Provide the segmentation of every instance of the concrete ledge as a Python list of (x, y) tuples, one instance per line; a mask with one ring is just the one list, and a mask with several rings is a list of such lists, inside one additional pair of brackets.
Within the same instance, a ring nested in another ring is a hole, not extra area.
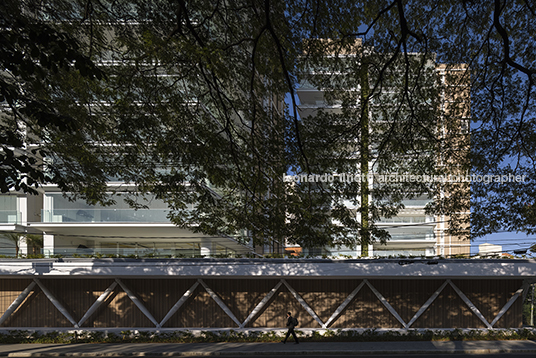
[(309, 278), (383, 278), (448, 278), (457, 279), (480, 278), (525, 278), (531, 280), (536, 278), (536, 260), (466, 259), (447, 259), (443, 260), (425, 259), (374, 259), (352, 260), (292, 259), (166, 259), (44, 259), (36, 260), (4, 259), (0, 261), (0, 277), (8, 278), (41, 276), (46, 277), (69, 277), (100, 278), (108, 276), (119, 277), (177, 277), (200, 278), (209, 276), (213, 278)]

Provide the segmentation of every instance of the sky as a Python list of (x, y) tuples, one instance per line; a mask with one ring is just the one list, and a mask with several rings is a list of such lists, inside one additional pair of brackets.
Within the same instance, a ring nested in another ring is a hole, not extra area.
[(480, 244), (487, 243), (498, 245), (501, 245), (503, 252), (507, 252), (513, 254), (513, 250), (526, 249), (536, 243), (536, 235), (527, 235), (523, 233), (507, 232), (501, 232), (499, 233), (491, 234), (484, 237), (475, 239), (471, 244), (471, 255), (478, 253), (479, 247)]

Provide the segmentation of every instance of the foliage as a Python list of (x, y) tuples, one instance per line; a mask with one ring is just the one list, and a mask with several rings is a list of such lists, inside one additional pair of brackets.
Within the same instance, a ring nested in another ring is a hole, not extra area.
[[(34, 258), (40, 258), (43, 256), (39, 253), (39, 249), (43, 247), (43, 239), (42, 235), (38, 235), (15, 233), (3, 233), (2, 236), (6, 238), (10, 241), (15, 245), (15, 257)], [(32, 252), (27, 255), (19, 255), (21, 242), (26, 242), (28, 246), (32, 249)]]
[(22, 239), (23, 235), (19, 233), (3, 233), (5, 234), (1, 234), (15, 245), (15, 257), (19, 257), (20, 243)]
[[(84, 129), (84, 121), (87, 117), (87, 110), (79, 105), (88, 101), (83, 98), (85, 92), (84, 87), (89, 85), (88, 81), (103, 78), (103, 73), (80, 48), (79, 40), (57, 27), (49, 21), (42, 21), (47, 15), (38, 11), (39, 7), (34, 1), (6, 0), (0, 6), (0, 65), (3, 71), (0, 77), (0, 102), (2, 106), (0, 121), (0, 189), (2, 193), (14, 190), (36, 194), (37, 187), (46, 183), (54, 183), (65, 189), (65, 183), (57, 165), (49, 165), (44, 171), (43, 164), (56, 155), (48, 144), (70, 137), (70, 147), (82, 144), (75, 139)], [(83, 168), (86, 174), (97, 168)], [(82, 157), (78, 157), (79, 167), (83, 166)]]
[[(533, 300), (534, 294), (534, 285), (531, 285), (528, 290), (525, 299), (523, 303), (523, 310), (522, 314), (523, 318), (523, 324), (529, 326), (535, 322), (536, 314), (535, 309), (533, 305), (534, 304)], [(531, 319), (531, 312), (532, 314), (532, 321)]]
[[(238, 330), (210, 331), (203, 331), (198, 334), (185, 330), (165, 332), (145, 331), (121, 331), (119, 335), (111, 332), (78, 330), (69, 332), (47, 331), (43, 332), (18, 330), (0, 334), (0, 344), (41, 343), (58, 343), (62, 344), (77, 343), (198, 343), (235, 342), (280, 342), (284, 331), (249, 331), (245, 332)], [(405, 331), (396, 330), (388, 331), (378, 331), (373, 329), (359, 330), (331, 330), (314, 330), (307, 332), (296, 330), (301, 342), (376, 342), (399, 341), (449, 341), (532, 340), (536, 338), (534, 331), (527, 329), (508, 329), (486, 330), (470, 329), (438, 330), (412, 329)]]
[[(372, 185), (372, 201), (366, 205), (355, 199), (362, 189), (360, 181), (327, 186), (282, 182), (283, 174), (354, 172), (364, 136), (364, 107), (370, 103), (372, 123), (370, 133), (371, 171), (426, 175), (467, 173), (481, 175), (526, 175), (523, 183), (471, 182), (471, 228), (473, 237), (504, 229), (536, 232), (534, 217), (536, 128), (534, 83), (536, 52), (534, 37), (536, 10), (530, 2), (519, 0), (496, 0), (488, 2), (438, 1), (425, 5), (414, 0), (302, 2), (237, 1), (122, 1), (116, 2), (51, 0), (45, 3), (31, 0), (11, 0), (1, 4), (2, 89), (2, 191), (17, 190), (32, 192), (42, 183), (55, 183), (73, 198), (84, 198), (90, 203), (109, 203), (111, 197), (106, 182), (113, 179), (136, 185), (142, 195), (150, 192), (169, 204), (173, 223), (211, 235), (223, 234), (258, 243), (288, 239), (305, 247), (359, 244), (361, 235), (370, 230), (378, 241), (390, 238), (376, 224), (380, 218), (393, 216), (403, 208), (403, 198), (423, 195), (434, 199), (428, 213), (446, 216), (453, 234), (468, 234), (468, 184), (443, 182), (430, 185), (414, 182), (392, 185)], [(325, 89), (326, 103), (341, 107), (338, 114), (322, 111), (312, 120), (300, 115), (296, 89), (306, 81)], [(370, 93), (361, 99), (352, 89), (364, 84), (362, 66), (366, 57)], [(145, 204), (127, 190), (126, 200), (136, 208)], [(357, 213), (370, 214), (370, 225), (363, 227)], [(471, 140), (463, 129), (469, 116), (472, 123)], [(436, 64), (444, 64), (445, 76), (440, 78)], [(356, 48), (356, 39), (362, 39), (361, 47)], [(327, 42), (304, 39), (332, 39)]]
[(31, 250), (32, 252), (28, 255), (35, 256), (39, 256), (41, 251), (39, 250), (43, 248), (43, 235), (27, 234), (24, 239)]

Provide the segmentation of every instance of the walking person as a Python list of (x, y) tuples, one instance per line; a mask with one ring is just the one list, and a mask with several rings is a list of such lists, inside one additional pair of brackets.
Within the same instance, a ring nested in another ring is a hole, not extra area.
[(294, 330), (295, 327), (298, 326), (298, 321), (296, 318), (292, 317), (291, 312), (287, 312), (287, 323), (286, 325), (288, 328), (285, 339), (281, 343), (285, 344), (291, 333), (295, 341), (295, 344), (299, 344), (299, 343), (298, 339)]

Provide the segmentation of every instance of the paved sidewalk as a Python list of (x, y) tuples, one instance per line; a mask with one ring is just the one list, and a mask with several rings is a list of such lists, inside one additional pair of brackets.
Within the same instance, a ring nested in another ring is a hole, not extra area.
[(439, 342), (353, 342), (301, 343), (297, 345), (293, 343), (281, 344), (283, 343), (196, 343), (174, 344), (151, 343), (127, 344), (10, 344), (0, 345), (0, 357), (57, 357), (61, 356), (94, 357), (163, 357), (196, 355), (201, 356), (277, 355), (284, 354), (300, 354), (307, 355), (328, 353), (334, 355), (363, 354), (392, 354), (396, 353), (411, 354), (426, 353), (430, 354), (449, 353), (487, 354), (498, 353), (536, 353), (536, 341), (479, 341), (461, 342), (457, 341)]

